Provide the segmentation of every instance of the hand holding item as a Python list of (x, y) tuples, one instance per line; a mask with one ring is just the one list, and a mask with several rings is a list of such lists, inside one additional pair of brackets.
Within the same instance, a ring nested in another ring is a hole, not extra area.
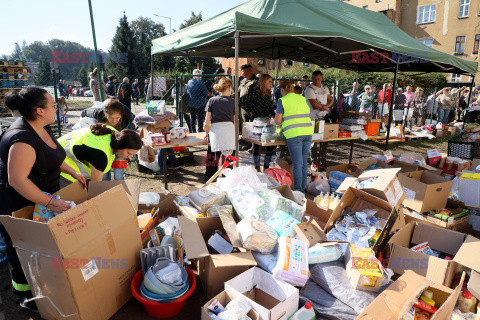
[(71, 176), (76, 179), (82, 184), (84, 189), (88, 188), (87, 187), (86, 181), (85, 177), (81, 174), (77, 172), (76, 172)]
[(59, 214), (62, 213), (67, 210), (70, 209), (71, 204), (68, 202), (64, 200), (52, 198), (48, 205), (46, 207), (54, 212)]

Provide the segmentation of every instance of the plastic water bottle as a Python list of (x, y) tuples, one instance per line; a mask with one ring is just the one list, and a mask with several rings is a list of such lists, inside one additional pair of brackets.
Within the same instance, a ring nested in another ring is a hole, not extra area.
[(312, 306), (311, 302), (306, 302), (304, 307), (303, 307), (290, 317), (289, 320), (315, 320), (315, 313), (312, 307)]

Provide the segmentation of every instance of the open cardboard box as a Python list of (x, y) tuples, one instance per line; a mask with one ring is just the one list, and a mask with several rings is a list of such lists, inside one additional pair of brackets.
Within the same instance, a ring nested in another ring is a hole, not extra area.
[(447, 180), (441, 176), (426, 170), (418, 171), (400, 174), (398, 177), (405, 193), (406, 197), (403, 203), (403, 205), (420, 213), (423, 213), (432, 210), (445, 208), (452, 184), (452, 181)]
[[(480, 257), (478, 253), (480, 249), (480, 240), (470, 235), (425, 224), (416, 222), (411, 222), (398, 231), (388, 242), (390, 253), (389, 266), (396, 274), (401, 274), (407, 270), (411, 270), (435, 282), (446, 286), (450, 286), (458, 269), (457, 263), (476, 272), (480, 271)], [(453, 260), (448, 260), (442, 259), (411, 250), (412, 246), (427, 242), (432, 249), (454, 256)], [(480, 293), (480, 283), (471, 280), (468, 284), (471, 284), (474, 291)]]
[(207, 247), (207, 241), (216, 229), (226, 234), (220, 217), (210, 217), (198, 218), (194, 221), (183, 216), (179, 216), (178, 220), (182, 233), (185, 249), (187, 259), (198, 259), (199, 273), (207, 298), (210, 299), (222, 291), (224, 282), (247, 270), (251, 266), (255, 266), (257, 264), (251, 252), (237, 247), (237, 251), (244, 251), (227, 254), (210, 254)]
[(332, 139), (338, 138), (339, 128), (339, 124), (326, 123), (324, 126), (324, 131), (323, 140)]
[(414, 300), (420, 296), (426, 290), (432, 291), (436, 306), (439, 306), (437, 312), (429, 319), (434, 320), (449, 320), (454, 309), (462, 288), (463, 281), (453, 290), (445, 286), (436, 283), (411, 271), (407, 271), (379, 295), (357, 318), (364, 320), (392, 320), (403, 319), (404, 316), (414, 304)]
[(326, 171), (327, 178), (331, 177), (330, 176), (330, 172), (335, 171), (340, 171), (356, 177), (360, 175), (363, 171), (356, 166), (352, 164), (339, 164), (341, 165), (332, 166), (328, 167)]
[[(460, 231), (465, 228), (468, 223), (469, 216), (466, 215), (457, 219), (450, 217), (447, 221), (439, 219), (429, 215), (424, 214), (420, 214), (405, 207), (402, 207), (403, 211), (406, 223), (413, 222), (421, 222), (427, 224), (432, 225), (446, 229), (450, 229), (456, 231)], [(454, 215), (462, 212), (466, 205), (462, 202), (453, 200), (449, 198), (447, 201), (446, 208), (453, 210)]]
[[(94, 320), (108, 319), (120, 309), (131, 297), (130, 283), (134, 275), (140, 268), (138, 253), (142, 247), (136, 213), (132, 200), (122, 186), (110, 187), (115, 183), (96, 182), (91, 184), (87, 193), (79, 182), (75, 182), (57, 192), (62, 199), (76, 202), (77, 206), (51, 219), (47, 223), (32, 221), (34, 207), (26, 207), (15, 212), (10, 216), (0, 216), (0, 220), (11, 237), (29, 284), (35, 296), (42, 295), (50, 297), (36, 300), (41, 317), (50, 320), (63, 318), (57, 309), (65, 315), (71, 315), (70, 319)], [(128, 191), (133, 195), (138, 188), (138, 180), (133, 189)], [(29, 273), (29, 268), (33, 268), (33, 274)]]
[(259, 315), (259, 318), (263, 320), (286, 320), (298, 310), (299, 302), (299, 290), (293, 286), (285, 282), (274, 279), (271, 274), (256, 267), (254, 267), (225, 282), (225, 291), (236, 297), (241, 297), (245, 298)]
[(371, 178), (376, 178), (373, 184), (367, 188), (362, 189), (362, 190), (374, 195), (388, 202), (398, 209), (402, 204), (405, 198), (405, 194), (396, 175), (401, 170), (398, 168), (394, 168), (390, 169), (377, 169), (364, 172), (357, 178), (347, 178), (336, 191), (340, 193), (343, 193), (350, 187), (356, 188), (361, 181)]
[[(201, 309), (201, 320), (213, 320), (209, 314), (209, 312), (212, 312), (207, 308), (215, 301), (213, 300), (217, 299), (221, 305), (225, 308), (229, 302), (235, 299), (234, 295), (225, 291), (223, 291), (217, 295), (206, 303)], [(259, 316), (257, 312), (253, 309), (252, 309), (246, 314), (253, 320), (259, 320)]]
[[(373, 291), (375, 292), (379, 290), (383, 280), (384, 271), (381, 263), (375, 256), (375, 254), (371, 248), (356, 248), (354, 245), (350, 244), (347, 249), (344, 257), (346, 273), (350, 283), (354, 289), (365, 291)], [(378, 270), (378, 274), (375, 274), (374, 269)], [(377, 268), (374, 267), (376, 264)]]
[[(373, 244), (372, 248), (377, 255), (381, 250), (386, 241), (387, 237), (390, 233), (399, 229), (405, 225), (404, 217), (402, 212), (396, 210), (395, 207), (390, 204), (386, 201), (379, 198), (364, 191), (352, 188), (349, 188), (343, 195), (339, 204), (333, 211), (328, 220), (323, 231), (328, 232), (333, 226), (336, 221), (340, 218), (343, 211), (348, 208), (353, 211), (359, 211), (363, 209), (372, 209), (377, 211), (375, 216), (386, 220), (387, 222), (376, 242)], [(306, 212), (312, 216), (318, 211)]]

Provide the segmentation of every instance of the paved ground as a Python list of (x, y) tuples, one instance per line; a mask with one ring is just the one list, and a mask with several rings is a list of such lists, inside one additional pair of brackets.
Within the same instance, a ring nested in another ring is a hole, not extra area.
[[(201, 165), (201, 155), (206, 153), (206, 148), (203, 146), (190, 148), (196, 152), (195, 158), (197, 162), (186, 165), (179, 171), (174, 172), (169, 178), (169, 191), (179, 195), (187, 195), (190, 188), (203, 184), (205, 168)], [(15, 299), (11, 293), (9, 272), (7, 263), (0, 263), (0, 320), (6, 319), (13, 320), (41, 319), (38, 314), (25, 311), (15, 305)], [(183, 311), (176, 317), (171, 319), (194, 320), (200, 319), (200, 308), (206, 301), (199, 280), (198, 285), (193, 295), (189, 298)], [(447, 145), (444, 139), (436, 139), (432, 141), (423, 140), (423, 141), (401, 144), (397, 143), (391, 145), (394, 152), (399, 153), (406, 151), (414, 151), (422, 153), (431, 148), (436, 148), (441, 152), (446, 152)], [(163, 180), (154, 177), (150, 174), (138, 172), (136, 164), (131, 163), (127, 169), (126, 174), (126, 179), (138, 178), (142, 180), (141, 191), (155, 191), (163, 186)], [(132, 298), (125, 306), (111, 318), (116, 320), (139, 319), (153, 319), (146, 314), (141, 304)], [(358, 163), (382, 151), (384, 147), (373, 142), (357, 142), (352, 162)], [(328, 165), (333, 165), (347, 162), (350, 149), (349, 143), (337, 143), (329, 145), (328, 154)], [(80, 110), (72, 110), (69, 114), (69, 122), (77, 122), (80, 116)], [(251, 155), (247, 152), (241, 152), (243, 163), (251, 162)], [(144, 105), (134, 106), (134, 111), (138, 112), (144, 109)]]

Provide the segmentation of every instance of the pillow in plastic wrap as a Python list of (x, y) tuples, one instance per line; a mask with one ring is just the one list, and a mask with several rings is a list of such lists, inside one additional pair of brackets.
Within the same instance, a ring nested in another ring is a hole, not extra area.
[(238, 223), (236, 227), (237, 232), (244, 248), (249, 250), (261, 252), (266, 254), (272, 252), (277, 242), (278, 237), (275, 231), (268, 225), (262, 221), (253, 221), (248, 219), (244, 219)]
[(309, 277), (308, 252), (308, 247), (306, 243), (298, 239), (280, 236), (278, 240), (278, 262), (272, 273), (275, 279), (284, 281), (292, 285), (303, 287), (307, 281)]
[(225, 193), (218, 188), (214, 185), (209, 185), (207, 186), (190, 192), (188, 196), (191, 202), (200, 212), (205, 213), (207, 209), (214, 205), (223, 205), (225, 201), (226, 197), (225, 198)]
[(228, 198), (234, 207), (236, 212), (240, 219), (260, 220), (265, 221), (270, 217), (273, 212), (269, 210), (269, 208), (266, 204), (262, 197), (253, 190), (248, 184), (244, 183), (240, 183), (237, 187), (230, 189), (227, 193)]
[(310, 278), (323, 289), (334, 297), (353, 309), (359, 315), (367, 306), (371, 304), (376, 297), (392, 283), (392, 281), (385, 277), (380, 288), (377, 292), (356, 290), (352, 286), (349, 281), (345, 268), (345, 264), (342, 258), (336, 261), (320, 264), (312, 265), (310, 269)]
[(269, 254), (263, 254), (259, 252), (255, 251), (251, 251), (254, 258), (257, 263), (258, 267), (272, 274), (278, 260), (278, 253), (274, 251), (275, 252), (273, 252)]
[(257, 175), (256, 171), (250, 166), (239, 166), (229, 171), (225, 178), (217, 182), (218, 187), (225, 192), (227, 192), (241, 184), (245, 184), (249, 186), (252, 190), (267, 189), (267, 185), (262, 182)]
[(293, 229), (295, 225), (301, 222), (295, 219), (284, 211), (278, 210), (270, 218), (267, 222), (268, 226), (269, 225), (276, 231), (279, 236), (295, 236)]
[(310, 278), (305, 285), (300, 291), (300, 305), (304, 305), (307, 301), (311, 302), (318, 319), (341, 320), (354, 320), (358, 315), (353, 309), (334, 297), (313, 281)]

